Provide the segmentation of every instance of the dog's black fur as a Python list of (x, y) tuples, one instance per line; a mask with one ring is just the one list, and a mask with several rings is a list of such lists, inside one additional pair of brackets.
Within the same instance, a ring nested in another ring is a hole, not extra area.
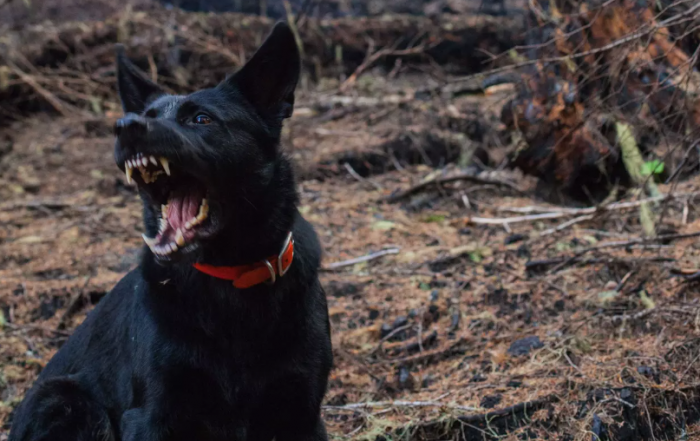
[[(256, 440), (299, 441), (328, 439), (319, 413), (332, 360), (326, 298), (317, 276), (321, 250), (314, 230), (299, 214), (291, 165), (278, 148), (283, 119), (291, 115), (300, 65), (295, 39), (287, 26), (279, 23), (252, 59), (243, 68), (216, 87), (184, 97), (169, 96), (137, 70), (120, 51), (118, 61), (120, 97), (127, 116), (117, 124), (116, 163), (124, 170), (124, 160), (137, 152), (169, 157), (175, 180), (182, 176), (205, 187), (211, 208), (208, 223), (200, 228), (192, 245), (170, 257), (158, 257), (146, 247), (139, 267), (125, 276), (99, 304), (45, 368), (15, 414), (9, 441), (203, 441)], [(295, 255), (289, 272), (272, 285), (262, 284), (246, 289), (236, 289), (231, 282), (206, 275), (191, 267), (194, 261), (217, 265), (246, 265), (278, 253), (289, 230), (295, 237)], [(156, 235), (160, 194), (137, 180), (143, 203), (146, 235)], [(191, 119), (204, 112), (212, 121), (207, 125), (193, 124)]]

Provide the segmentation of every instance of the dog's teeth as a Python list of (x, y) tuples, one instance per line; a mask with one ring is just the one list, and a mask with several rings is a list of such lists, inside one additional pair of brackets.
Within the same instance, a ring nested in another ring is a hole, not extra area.
[(175, 242), (171, 242), (169, 245), (169, 248), (170, 252), (174, 252), (178, 250), (178, 247), (176, 243)]
[(148, 164), (148, 160), (144, 157), (141, 157), (141, 163), (145, 168)]
[(131, 184), (132, 182), (132, 176), (133, 170), (131, 167), (127, 166), (125, 170), (125, 173), (128, 184)]
[(192, 221), (190, 220), (186, 222), (184, 226), (185, 230), (189, 230), (192, 226)]
[(185, 241), (183, 233), (181, 229), (178, 229), (176, 233), (176, 237), (175, 238), (177, 246), (181, 247), (185, 245)]
[(149, 159), (152, 164), (157, 166), (158, 164), (158, 163), (154, 156), (150, 156)]
[(164, 231), (168, 224), (167, 220), (163, 218), (162, 217), (159, 221), (159, 232), (161, 232), (162, 233)]
[(142, 237), (145, 243), (151, 247), (156, 244), (156, 239), (147, 237), (145, 234), (142, 234)]
[(208, 214), (208, 203), (206, 199), (203, 199), (201, 204), (200, 207), (199, 212), (196, 218), (197, 219), (198, 223), (203, 221), (207, 218)]
[(161, 157), (159, 157), (159, 162), (160, 160), (161, 165), (165, 171), (165, 173), (169, 176), (171, 175), (169, 165), (167, 158)]
[(168, 205), (161, 205), (161, 214), (163, 219), (167, 218), (167, 215)]

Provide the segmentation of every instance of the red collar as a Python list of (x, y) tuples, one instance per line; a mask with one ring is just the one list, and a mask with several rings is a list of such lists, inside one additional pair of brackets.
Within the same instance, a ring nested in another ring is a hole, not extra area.
[(193, 265), (196, 269), (204, 273), (220, 279), (231, 280), (234, 286), (240, 289), (248, 288), (264, 282), (271, 284), (275, 283), (276, 278), (284, 276), (292, 264), (294, 252), (294, 242), (291, 231), (287, 236), (279, 254), (259, 262), (247, 265), (235, 266), (214, 266), (205, 264), (197, 263)]

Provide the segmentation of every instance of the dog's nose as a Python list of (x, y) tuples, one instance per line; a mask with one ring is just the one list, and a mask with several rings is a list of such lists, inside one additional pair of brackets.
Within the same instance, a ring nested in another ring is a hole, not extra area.
[(117, 120), (114, 126), (114, 132), (115, 136), (119, 137), (126, 131), (132, 131), (136, 132), (145, 133), (147, 129), (148, 125), (147, 121), (139, 115), (135, 114), (127, 114), (122, 119)]

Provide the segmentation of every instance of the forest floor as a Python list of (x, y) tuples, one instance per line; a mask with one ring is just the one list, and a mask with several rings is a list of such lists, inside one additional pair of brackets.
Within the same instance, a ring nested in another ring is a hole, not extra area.
[[(391, 203), (386, 199), (428, 178), (448, 173), (455, 156), (423, 141), (396, 143), (396, 135), (409, 137), (433, 103), (357, 105), (340, 105), (321, 111), (312, 104), (325, 97), (309, 90), (296, 99), (299, 103), (284, 135), (284, 147), (297, 164), (302, 214), (316, 227), (326, 253), (321, 278), (328, 294), (335, 360), (323, 412), (332, 439), (595, 439), (594, 435), (624, 439), (692, 439), (699, 427), (700, 298), (696, 285), (684, 277), (698, 270), (700, 217), (693, 202), (700, 178), (659, 189), (676, 197), (663, 199), (657, 239), (644, 240), (637, 209), (612, 206), (582, 220), (586, 213), (561, 211), (558, 219), (538, 219), (520, 208), (536, 206), (552, 213), (563, 208), (544, 203), (534, 181), (507, 170), (495, 171), (482, 179), (460, 180), (441, 186), (426, 186)], [(0, 133), (0, 440), (6, 440), (13, 409), (41, 370), (92, 308), (138, 261), (142, 247), (140, 201), (113, 162), (111, 125), (116, 114), (97, 119), (37, 116), (13, 124)], [(453, 111), (495, 119), (503, 95), (462, 96)], [(333, 265), (369, 254), (377, 258), (356, 264)]]

